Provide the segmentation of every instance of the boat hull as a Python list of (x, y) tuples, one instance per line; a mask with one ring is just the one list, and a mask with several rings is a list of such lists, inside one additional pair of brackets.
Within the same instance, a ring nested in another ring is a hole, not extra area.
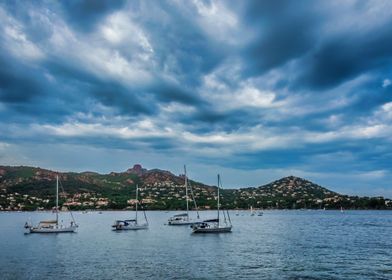
[(115, 231), (130, 230), (141, 230), (148, 229), (148, 225), (130, 225), (132, 226), (127, 226), (115, 227), (114, 229)]
[(183, 221), (179, 220), (175, 220), (171, 221), (169, 219), (168, 224), (168, 225), (177, 226), (188, 225), (192, 225), (197, 224), (203, 221), (199, 220), (181, 220)]
[(76, 231), (76, 226), (72, 226), (68, 227), (52, 228), (30, 228), (29, 231), (31, 233), (72, 233)]
[(189, 221), (185, 222), (172, 222), (170, 221), (169, 220), (168, 225), (174, 226), (178, 226), (191, 225), (195, 223), (196, 222), (187, 222)]
[(232, 228), (231, 226), (229, 227), (221, 227), (203, 228), (195, 228), (193, 229), (193, 233), (226, 233), (231, 232)]

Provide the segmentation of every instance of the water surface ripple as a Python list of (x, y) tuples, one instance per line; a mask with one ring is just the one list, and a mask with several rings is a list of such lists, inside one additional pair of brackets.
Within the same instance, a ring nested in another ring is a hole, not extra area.
[[(168, 218), (177, 212), (147, 212), (151, 228), (141, 231), (113, 232), (110, 227), (114, 220), (133, 216), (132, 212), (107, 212), (100, 213), (92, 212), (85, 214), (79, 212), (73, 213), (80, 226), (77, 233), (52, 235), (24, 234), (23, 224), (29, 218), (35, 221), (52, 217), (50, 213), (0, 213), (0, 279), (176, 279), (386, 279), (392, 279), (392, 211), (347, 211), (343, 214), (338, 211), (264, 211), (264, 216), (250, 216), (249, 211), (241, 211), (237, 217), (232, 211), (233, 232), (219, 235), (192, 235), (189, 227), (173, 227), (164, 225)], [(215, 212), (202, 212), (203, 217), (208, 218), (214, 217)]]

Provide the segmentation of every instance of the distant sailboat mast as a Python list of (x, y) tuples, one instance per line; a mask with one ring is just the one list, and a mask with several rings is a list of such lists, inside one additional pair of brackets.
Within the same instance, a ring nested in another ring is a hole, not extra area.
[(56, 176), (56, 211), (55, 209), (56, 213), (56, 225), (58, 225), (58, 205), (59, 189), (59, 182), (58, 173)]
[(138, 213), (138, 184), (136, 184), (136, 210), (135, 208), (136, 212), (135, 219), (137, 225)]
[(186, 165), (184, 165), (184, 171), (185, 181), (186, 197), (186, 206), (187, 214), (186, 218), (188, 222), (189, 220), (189, 209), (188, 192), (188, 183), (186, 169)]
[(220, 192), (219, 188), (220, 184), (220, 176), (218, 173), (217, 177), (218, 175), (218, 193), (217, 202), (218, 218), (218, 227), (220, 223), (220, 212), (219, 214), (220, 210), (219, 212), (220, 206)]

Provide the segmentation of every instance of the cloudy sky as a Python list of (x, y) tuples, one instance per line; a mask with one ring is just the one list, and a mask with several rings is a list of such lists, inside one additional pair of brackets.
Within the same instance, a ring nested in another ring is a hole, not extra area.
[(1, 1), (0, 6), (0, 165), (29, 165), (65, 171), (123, 171), (137, 162), (148, 168), (163, 168), (179, 174), (183, 164), (187, 164), (190, 177), (211, 184), (215, 183), (215, 174), (220, 171), (225, 187), (257, 186), (288, 175), (300, 176), (345, 194), (392, 196), (392, 1), (189, 1)]

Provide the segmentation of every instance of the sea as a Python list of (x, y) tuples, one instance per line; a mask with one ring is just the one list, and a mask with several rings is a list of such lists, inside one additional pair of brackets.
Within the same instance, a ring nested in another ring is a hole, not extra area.
[[(180, 212), (146, 211), (150, 226), (147, 230), (116, 232), (110, 227), (116, 219), (134, 218), (134, 211), (73, 212), (79, 227), (76, 233), (50, 234), (25, 234), (24, 223), (29, 220), (33, 222), (53, 218), (53, 214), (49, 212), (0, 212), (0, 279), (212, 279), (376, 279), (392, 279), (392, 211), (361, 211), (303, 210), (270, 210), (263, 212), (262, 216), (251, 216), (249, 211), (230, 211), (233, 228), (231, 233), (213, 234), (192, 234), (190, 226), (170, 226), (166, 224), (169, 217)], [(216, 211), (201, 211), (200, 216), (205, 219), (216, 217)], [(60, 217), (64, 220), (69, 220), (69, 214), (63, 213)], [(195, 217), (196, 213), (189, 214)]]

